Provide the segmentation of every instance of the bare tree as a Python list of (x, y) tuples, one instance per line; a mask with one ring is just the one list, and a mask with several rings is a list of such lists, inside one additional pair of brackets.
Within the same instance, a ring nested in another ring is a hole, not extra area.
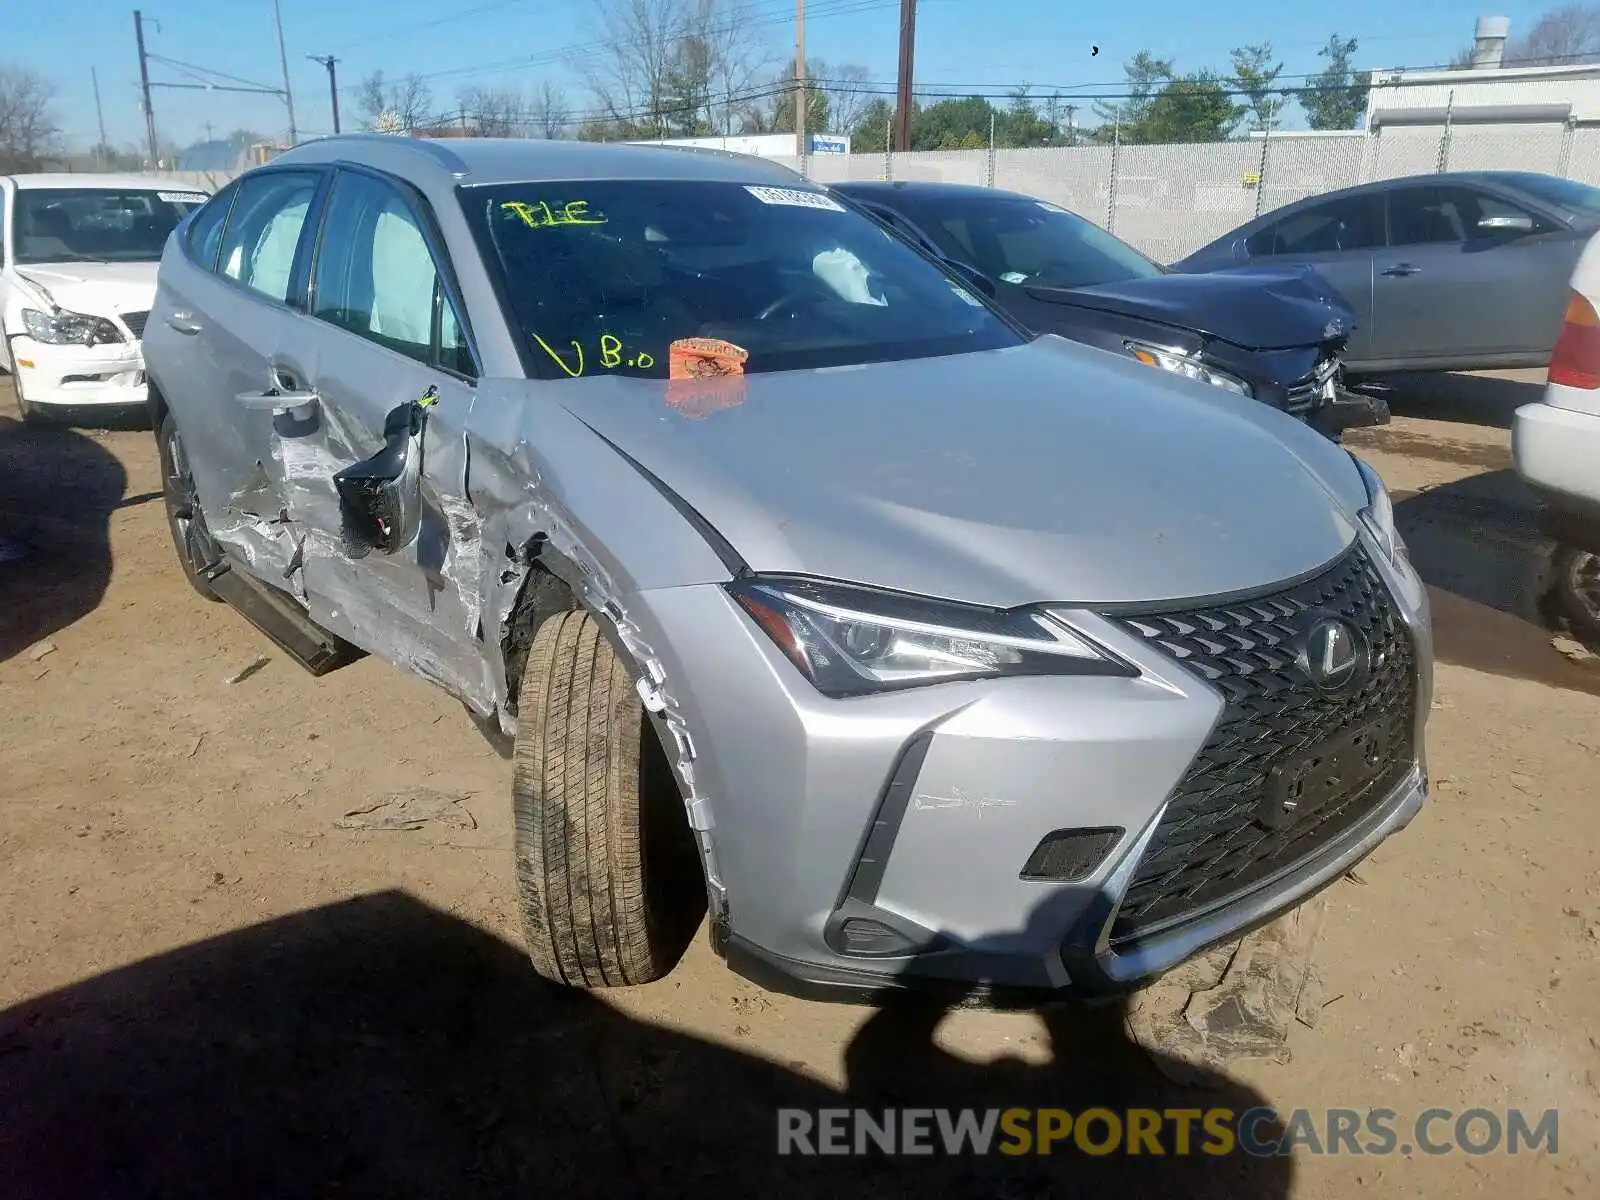
[(1525, 66), (1546, 65), (1569, 65), (1600, 61), (1600, 5), (1565, 5), (1546, 12), (1531, 28), (1525, 37), (1513, 40), (1505, 49), (1504, 60), (1507, 65)]
[(386, 81), (383, 71), (379, 70), (364, 79), (358, 87), (357, 110), (364, 129), (401, 132), (427, 125), (432, 117), (433, 98), (428, 84), (419, 74), (410, 74), (397, 81)]
[(546, 80), (541, 85), (532, 105), (531, 115), (535, 131), (545, 139), (559, 139), (565, 137), (571, 114), (564, 94), (560, 88)]
[(830, 132), (847, 133), (854, 128), (862, 113), (875, 97), (866, 89), (872, 76), (864, 65), (849, 63), (832, 65), (820, 62), (809, 63), (808, 71), (821, 81), (829, 96)]
[(532, 107), (519, 90), (511, 88), (487, 88), (473, 86), (458, 92), (458, 102), (470, 129), (479, 137), (527, 137), (533, 124)]
[(597, 0), (591, 10), (597, 14), (599, 27), (592, 59), (584, 66), (586, 81), (607, 126), (623, 136), (661, 137), (688, 129), (730, 132), (737, 119), (739, 95), (757, 82), (770, 63), (732, 0)]
[(54, 111), (55, 89), (41, 76), (25, 68), (0, 65), (0, 172), (35, 170), (58, 149), (59, 128)]

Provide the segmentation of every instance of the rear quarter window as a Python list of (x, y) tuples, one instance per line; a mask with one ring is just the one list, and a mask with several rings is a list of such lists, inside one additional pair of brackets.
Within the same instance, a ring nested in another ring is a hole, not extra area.
[(226, 219), (237, 190), (236, 185), (227, 188), (213, 197), (197, 211), (189, 222), (186, 241), (189, 254), (200, 265), (209, 271), (215, 271), (218, 252)]

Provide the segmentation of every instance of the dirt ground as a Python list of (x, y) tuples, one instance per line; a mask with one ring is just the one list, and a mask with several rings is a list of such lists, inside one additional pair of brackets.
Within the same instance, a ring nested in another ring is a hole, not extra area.
[[(1535, 604), (1543, 547), (1508, 456), (1510, 410), (1538, 394), (1538, 375), (1422, 379), (1392, 393), (1393, 424), (1351, 436), (1395, 490), (1401, 526), (1433, 591), (1439, 660), (1429, 742), (1435, 794), (1415, 823), (1329, 892), (1315, 959), (1325, 993), (1316, 1027), (1291, 1026), (1288, 1061), (1239, 1059), (1201, 1088), (1173, 1085), (1125, 1035), (1120, 1006), (1016, 1014), (816, 1005), (766, 993), (728, 973), (702, 937), (666, 982), (603, 997), (560, 994), (532, 979), (518, 948), (509, 850), (508, 770), (454, 702), (370, 659), (315, 681), (224, 606), (204, 603), (184, 585), (164, 525), (153, 437), (140, 430), (28, 429), (0, 415), (0, 530), (32, 551), (0, 566), (0, 1188), (5, 1197), (711, 1195), (1204, 1195), (1262, 1197), (1595, 1195), (1600, 1176), (1600, 815), (1594, 775), (1600, 740), (1600, 668), (1556, 652)], [(1560, 1110), (1557, 1154), (1137, 1158), (794, 1160), (774, 1156), (777, 1105), (906, 1106), (1388, 1107), (1405, 1121), (1429, 1108)], [(371, 829), (346, 816), (418, 792), (442, 814), (411, 830)]]

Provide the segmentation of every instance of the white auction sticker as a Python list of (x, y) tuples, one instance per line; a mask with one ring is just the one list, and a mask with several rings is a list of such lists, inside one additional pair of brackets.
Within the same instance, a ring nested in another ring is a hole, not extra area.
[(206, 194), (200, 193), (172, 192), (158, 192), (158, 197), (161, 201), (171, 203), (204, 204), (209, 198)]
[(841, 212), (845, 211), (843, 206), (824, 193), (805, 190), (746, 185), (746, 190), (763, 203), (771, 205), (787, 205)]

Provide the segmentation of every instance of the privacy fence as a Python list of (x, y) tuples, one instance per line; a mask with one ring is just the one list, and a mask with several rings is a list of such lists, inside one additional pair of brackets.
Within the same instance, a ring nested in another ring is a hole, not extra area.
[[(777, 160), (821, 183), (883, 179), (955, 182), (1006, 189), (1049, 200), (1093, 220), (1160, 262), (1172, 262), (1261, 213), (1301, 199), (1362, 182), (1447, 170), (1526, 170), (1558, 175), (1600, 186), (1600, 127), (1551, 124), (1506, 126), (1460, 125), (1450, 128), (1391, 127), (1376, 133), (1291, 134), (1222, 143), (1092, 146), (810, 156)], [(189, 182), (215, 187), (231, 176), (220, 172), (182, 173)]]

